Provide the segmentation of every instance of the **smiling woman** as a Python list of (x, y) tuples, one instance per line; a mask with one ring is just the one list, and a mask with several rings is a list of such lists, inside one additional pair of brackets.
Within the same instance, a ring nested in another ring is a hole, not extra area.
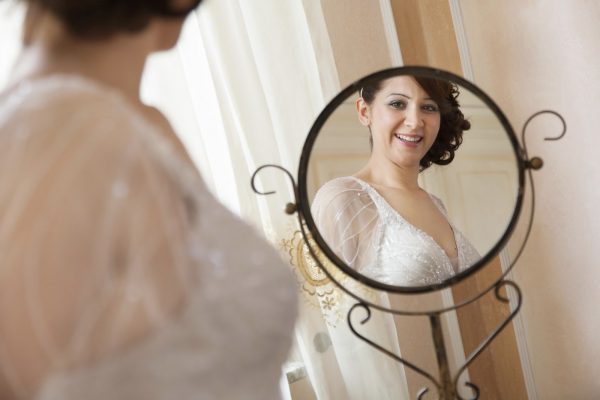
[[(437, 79), (422, 77), (399, 76), (383, 81), (376, 81), (368, 83), (362, 88), (357, 103), (361, 123), (371, 130), (370, 119), (366, 113), (372, 112), (373, 104), (376, 99), (385, 102), (387, 97), (388, 106), (403, 112), (399, 115), (404, 121), (408, 115), (405, 130), (413, 130), (419, 127), (412, 124), (427, 124), (426, 129), (436, 132), (432, 135), (434, 140), (430, 140), (425, 146), (426, 150), (425, 154), (420, 160), (420, 164), (423, 170), (433, 164), (445, 165), (451, 162), (454, 157), (454, 153), (462, 142), (462, 133), (470, 128), (470, 124), (460, 110), (458, 100), (459, 92), (456, 86), (449, 82)], [(406, 114), (412, 110), (415, 114)]]
[[(418, 166), (436, 140), (440, 126), (440, 107), (431, 97), (417, 82), (414, 78), (408, 76), (391, 78), (382, 83), (380, 90), (374, 93), (372, 89), (362, 90), (362, 96), (356, 101), (360, 122), (369, 128), (375, 152), (369, 163), (358, 175), (382, 172), (386, 168), (384, 164), (391, 162), (401, 168), (410, 168), (414, 165)], [(387, 179), (384, 175), (378, 179)]]
[(479, 259), (479, 254), (461, 232), (453, 226), (441, 201), (421, 188), (418, 181), (419, 173), (433, 164), (445, 165), (450, 163), (462, 140), (463, 131), (470, 129), (470, 123), (464, 119), (457, 100), (459, 90), (452, 83), (426, 77), (398, 76), (384, 80), (375, 81), (364, 86), (356, 103), (359, 121), (369, 129), (372, 150), (366, 165), (352, 176), (340, 177), (328, 182), (319, 189), (312, 204), (312, 210), (316, 225), (334, 252), (350, 266), (366, 276), (387, 284), (403, 286), (420, 286), (438, 284), (467, 268)]

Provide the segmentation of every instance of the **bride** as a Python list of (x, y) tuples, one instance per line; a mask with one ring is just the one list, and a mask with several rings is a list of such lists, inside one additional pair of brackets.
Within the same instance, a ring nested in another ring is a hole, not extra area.
[(253, 230), (221, 206), (207, 190), (169, 124), (159, 112), (142, 104), (138, 95), (143, 65), (149, 53), (174, 46), (185, 18), (201, 1), (183, 0), (122, 1), (29, 0), (23, 51), (13, 72), (11, 85), (0, 95), (0, 331), (0, 399), (68, 400), (73, 399), (277, 399), (280, 368), (288, 352), (296, 313), (295, 283), (279, 257)]
[(363, 274), (380, 282), (401, 286), (422, 286), (438, 284), (470, 266), (479, 259), (478, 253), (465, 237), (452, 225), (441, 201), (421, 188), (418, 182), (419, 173), (433, 164), (445, 165), (451, 162), (462, 140), (462, 133), (471, 127), (460, 110), (457, 99), (459, 92), (454, 84), (432, 78), (405, 76), (397, 76), (385, 80), (372, 82), (363, 87), (356, 104), (360, 122), (369, 129), (372, 149), (368, 163), (352, 176), (337, 178), (324, 184), (316, 194), (312, 207), (315, 222), (323, 237), (338, 256), (350, 266)]

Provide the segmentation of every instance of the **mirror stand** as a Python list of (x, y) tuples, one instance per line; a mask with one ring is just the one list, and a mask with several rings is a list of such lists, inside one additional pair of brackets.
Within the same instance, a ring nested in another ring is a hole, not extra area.
[[(259, 172), (266, 168), (275, 168), (284, 172), (292, 184), (295, 196), (295, 203), (288, 203), (285, 208), (286, 215), (297, 214), (300, 230), (306, 247), (312, 259), (327, 277), (345, 293), (357, 301), (347, 312), (347, 322), (353, 334), (371, 346), (428, 379), (435, 388), (441, 400), (464, 399), (459, 392), (459, 379), (469, 366), (489, 345), (519, 312), (522, 302), (521, 290), (515, 282), (506, 278), (520, 257), (528, 240), (532, 227), (535, 208), (535, 197), (533, 177), (531, 171), (540, 169), (543, 165), (542, 159), (538, 157), (529, 158), (525, 138), (529, 123), (538, 116), (548, 114), (556, 116), (563, 125), (562, 133), (556, 137), (548, 137), (543, 140), (553, 141), (561, 139), (566, 134), (566, 123), (563, 117), (555, 111), (542, 110), (529, 117), (522, 128), (520, 158), (521, 167), (527, 172), (531, 194), (531, 208), (524, 237), (515, 257), (495, 281), (488, 287), (467, 300), (446, 308), (422, 311), (412, 311), (387, 308), (364, 299), (342, 284), (326, 265), (331, 263), (323, 254), (307, 228), (302, 209), (297, 206), (300, 201), (299, 191), (294, 178), (289, 171), (279, 165), (269, 164), (259, 167), (251, 177), (251, 186), (256, 194), (267, 195), (275, 193), (274, 191), (262, 191), (257, 189), (255, 180)], [(361, 309), (367, 314), (360, 322), (361, 326), (370, 320), (372, 309), (395, 315), (428, 317), (430, 324), (437, 362), (439, 378), (435, 378), (432, 374), (376, 343), (358, 331), (353, 322), (352, 315), (357, 309)], [(507, 288), (513, 290), (516, 300), (509, 315), (469, 354), (464, 364), (452, 375), (450, 370), (447, 351), (442, 329), (441, 318), (443, 314), (454, 311), (477, 301), (493, 290), (496, 299), (503, 303), (509, 303)], [(465, 382), (466, 386), (472, 390), (471, 400), (479, 399), (480, 388), (472, 382)], [(424, 387), (417, 394), (417, 399), (423, 399), (430, 388)], [(361, 278), (353, 277), (358, 282)]]

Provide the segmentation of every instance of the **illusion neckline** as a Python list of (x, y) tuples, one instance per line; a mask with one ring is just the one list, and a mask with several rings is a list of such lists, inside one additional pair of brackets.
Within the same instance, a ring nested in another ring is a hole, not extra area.
[(451, 265), (455, 273), (458, 273), (460, 266), (460, 256), (458, 248), (458, 238), (456, 229), (448, 219), (446, 212), (439, 206), (433, 195), (426, 191), (425, 191), (435, 206), (445, 218), (452, 232), (455, 248), (457, 252), (457, 257), (450, 257), (437, 241), (428, 233), (422, 229), (409, 222), (406, 218), (402, 216), (400, 212), (391, 206), (387, 200), (369, 183), (355, 176), (351, 176), (351, 178), (358, 182), (361, 186), (374, 194), (390, 212), (421, 236), (434, 245)]

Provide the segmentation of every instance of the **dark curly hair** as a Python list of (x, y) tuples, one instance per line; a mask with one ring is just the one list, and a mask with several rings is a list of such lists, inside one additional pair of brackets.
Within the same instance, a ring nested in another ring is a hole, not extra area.
[[(421, 171), (429, 167), (433, 164), (444, 165), (449, 164), (454, 158), (455, 152), (462, 142), (462, 138), (463, 132), (470, 129), (470, 125), (469, 121), (465, 119), (458, 102), (459, 91), (456, 84), (440, 79), (417, 76), (412, 76), (416, 81), (435, 102), (439, 108), (441, 116), (440, 128), (436, 139), (427, 153), (420, 161), (420, 167)], [(367, 104), (371, 104), (377, 94), (381, 88), (382, 80), (366, 83), (361, 89), (359, 94)]]
[(88, 39), (102, 39), (121, 32), (133, 33), (143, 30), (148, 24), (152, 18), (157, 16), (171, 18), (184, 18), (190, 12), (199, 5), (202, 0), (195, 0), (191, 6), (184, 9), (172, 7), (173, 0), (22, 0), (30, 5), (44, 10), (48, 10), (61, 21), (69, 32), (75, 36)]

